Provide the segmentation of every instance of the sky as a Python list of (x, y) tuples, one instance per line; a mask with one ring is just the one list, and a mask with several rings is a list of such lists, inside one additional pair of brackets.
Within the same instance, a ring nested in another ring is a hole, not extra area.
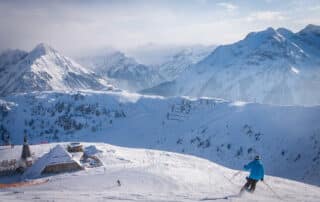
[(0, 50), (20, 48), (18, 49), (30, 50), (41, 42), (47, 43), (62, 52), (69, 55), (76, 55), (85, 50), (95, 50), (101, 48), (111, 47), (122, 50), (130, 50), (150, 44), (159, 45), (184, 45), (201, 44), (205, 45), (234, 43), (246, 36), (249, 32), (263, 30), (269, 27), (285, 27), (296, 32), (303, 28), (308, 24), (315, 24), (320, 25), (320, 0), (251, 0), (231, 1), (223, 0), (219, 1), (213, 0), (95, 0), (88, 1), (82, 0), (75, 1), (46, 0), (0, 0)]

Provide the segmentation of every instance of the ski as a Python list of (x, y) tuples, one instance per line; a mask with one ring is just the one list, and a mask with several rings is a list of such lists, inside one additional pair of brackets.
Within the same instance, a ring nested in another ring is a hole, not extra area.
[(238, 194), (233, 194), (235, 195), (230, 195), (219, 197), (208, 197), (200, 199), (200, 201), (207, 201), (222, 200), (227, 200), (231, 198), (239, 197), (242, 195)]

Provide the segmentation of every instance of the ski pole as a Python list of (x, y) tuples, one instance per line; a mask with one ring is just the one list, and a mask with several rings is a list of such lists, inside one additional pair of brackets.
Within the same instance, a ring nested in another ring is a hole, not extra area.
[(225, 177), (231, 184), (235, 185), (236, 184), (232, 182), (233, 178), (242, 172), (241, 170), (232, 175), (232, 177), (230, 179), (225, 176)]
[(242, 172), (241, 170), (239, 171), (234, 174), (233, 175), (230, 179), (231, 180)]
[(278, 199), (282, 200), (282, 198), (269, 186), (271, 185), (269, 185), (264, 181), (262, 181), (268, 188)]

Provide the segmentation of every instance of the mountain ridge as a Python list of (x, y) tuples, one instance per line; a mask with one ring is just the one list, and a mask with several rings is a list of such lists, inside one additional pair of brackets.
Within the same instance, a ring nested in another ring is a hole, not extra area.
[(79, 62), (98, 74), (98, 75), (107, 79), (113, 84), (121, 89), (136, 92), (159, 84), (165, 81), (169, 81), (174, 79), (191, 65), (199, 61), (211, 52), (214, 48), (214, 46), (189, 46), (191, 47), (182, 48), (176, 51), (172, 51), (172, 55), (169, 54), (160, 64), (145, 64), (137, 62), (136, 59), (128, 56), (124, 53), (120, 51), (104, 51), (100, 54), (96, 54), (91, 56), (84, 56), (78, 59)]
[[(196, 64), (170, 84), (163, 84), (141, 91), (142, 93), (162, 95), (161, 92), (172, 92), (171, 96), (177, 96), (182, 95), (198, 97), (205, 96), (219, 97), (230, 100), (239, 100), (271, 104), (290, 105), (294, 104), (303, 105), (315, 105), (320, 103), (320, 94), (317, 89), (320, 84), (320, 59), (319, 61), (320, 48), (317, 48), (317, 42), (320, 42), (320, 37), (313, 31), (311, 33), (313, 44), (306, 39), (311, 34), (301, 36), (301, 31), (294, 34), (288, 30), (281, 28), (276, 30), (272, 28), (268, 28), (262, 31), (249, 33), (244, 39), (232, 44), (219, 46), (208, 56)], [(314, 30), (312, 26), (306, 30)]]

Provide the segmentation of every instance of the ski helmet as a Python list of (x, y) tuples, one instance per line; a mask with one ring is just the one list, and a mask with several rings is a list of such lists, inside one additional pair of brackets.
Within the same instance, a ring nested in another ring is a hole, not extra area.
[(261, 157), (258, 155), (256, 155), (255, 158), (255, 160), (261, 160)]

